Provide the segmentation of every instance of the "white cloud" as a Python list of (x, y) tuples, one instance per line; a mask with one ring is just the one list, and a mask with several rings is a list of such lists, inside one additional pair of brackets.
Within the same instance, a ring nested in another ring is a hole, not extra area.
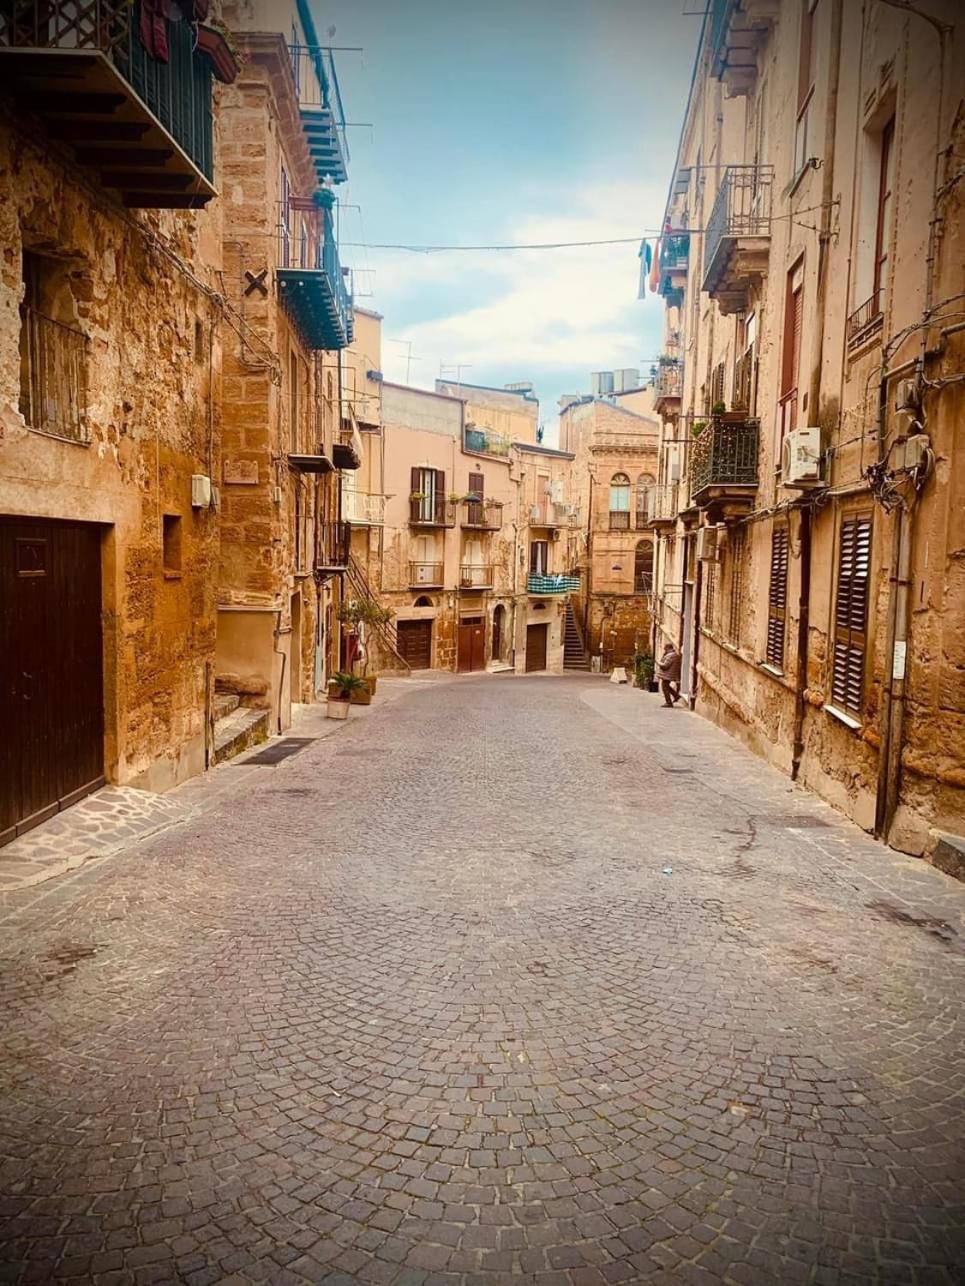
[[(419, 255), (403, 252), (378, 252), (375, 305), (386, 315), (385, 334), (413, 341), (411, 350), (423, 359), (412, 367), (412, 382), (430, 386), (441, 362), (466, 364), (467, 381), (508, 380), (530, 378), (529, 372), (543, 371), (543, 382), (558, 375), (558, 388), (541, 390), (544, 397), (587, 388), (591, 368), (647, 364), (659, 345), (662, 311), (659, 301), (638, 302), (636, 244), (565, 249)], [(615, 182), (579, 190), (569, 186), (551, 192), (541, 189), (537, 200), (551, 212), (523, 215), (511, 225), (510, 236), (493, 238), (519, 244), (630, 236), (661, 223), (665, 190), (658, 184)], [(383, 363), (388, 378), (405, 378), (405, 347), (387, 343)], [(406, 325), (403, 318), (419, 309), (419, 295), (442, 301), (431, 318)]]

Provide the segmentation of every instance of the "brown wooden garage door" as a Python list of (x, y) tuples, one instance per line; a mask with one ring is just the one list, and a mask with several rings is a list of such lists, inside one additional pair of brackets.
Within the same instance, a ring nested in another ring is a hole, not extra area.
[(0, 517), (0, 730), (0, 844), (8, 841), (103, 783), (103, 696), (101, 619), (100, 528), (86, 524)]
[(397, 622), (397, 645), (399, 653), (412, 669), (428, 669), (431, 665), (432, 620), (413, 620)]
[(545, 670), (547, 661), (547, 642), (548, 626), (544, 624), (529, 624), (527, 628), (525, 671), (532, 672)]

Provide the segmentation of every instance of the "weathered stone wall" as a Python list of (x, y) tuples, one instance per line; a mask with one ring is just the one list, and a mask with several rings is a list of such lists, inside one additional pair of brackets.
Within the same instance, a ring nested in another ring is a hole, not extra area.
[[(104, 529), (106, 773), (113, 780), (161, 789), (205, 767), (206, 691), (211, 684), (215, 636), (215, 572), (218, 554), (217, 512), (191, 508), (191, 474), (217, 475), (220, 442), (219, 381), (225, 326), (210, 293), (218, 288), (220, 241), (218, 203), (202, 213), (126, 211), (88, 175), (75, 170), (67, 154), (6, 110), (0, 121), (0, 352), (0, 511), (99, 523)], [(86, 370), (88, 440), (83, 446), (29, 430), (19, 411), (22, 254), (25, 249), (59, 264), (58, 318), (88, 335)], [(165, 572), (162, 563), (162, 515), (181, 516), (181, 570)]]

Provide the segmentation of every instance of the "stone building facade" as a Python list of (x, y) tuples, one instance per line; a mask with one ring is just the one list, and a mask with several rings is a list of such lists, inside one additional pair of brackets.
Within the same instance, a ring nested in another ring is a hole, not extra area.
[[(220, 457), (220, 371), (228, 327), (220, 299), (221, 209), (212, 198), (223, 180), (218, 101), (237, 69), (221, 33), (183, 6), (164, 19), (168, 60), (140, 44), (136, 7), (102, 5), (88, 21), (71, 10), (53, 27), (39, 2), (0, 18), (0, 61), (8, 87), (36, 89), (31, 111), (18, 108), (16, 91), (0, 108), (0, 643), (0, 838), (6, 839), (107, 780), (161, 790), (202, 770), (210, 759), (219, 521), (211, 490)], [(113, 80), (112, 96), (87, 95), (76, 118), (69, 105), (98, 67)], [(182, 115), (171, 110), (172, 98), (191, 107)]]
[(650, 651), (652, 643), (651, 597), (653, 586), (654, 539), (648, 523), (655, 486), (660, 425), (658, 419), (629, 409), (625, 403), (631, 398), (644, 407), (653, 401), (648, 389), (612, 398), (588, 397), (564, 406), (560, 418), (560, 443), (573, 456), (570, 487), (584, 524), (585, 538), (579, 565), (582, 576), (580, 593), (573, 605), (585, 645), (604, 670), (629, 662), (635, 652)]
[(220, 107), (224, 157), (223, 250), (225, 292), (231, 316), (243, 319), (244, 327), (232, 333), (224, 351), (222, 496), (217, 648), (217, 685), (250, 706), (269, 710), (273, 732), (289, 727), (293, 703), (315, 701), (341, 659), (338, 614), (341, 579), (347, 560), (348, 533), (340, 512), (340, 473), (360, 465), (358, 437), (344, 393), (341, 353), (353, 337), (351, 302), (334, 239), (334, 185), (346, 179), (347, 155), (334, 62), (319, 46), (307, 5), (243, 1), (225, 8), (246, 60)]
[(707, 12), (670, 192), (654, 278), (667, 306), (667, 350), (658, 370), (654, 400), (663, 422), (654, 511), (658, 635), (680, 643), (691, 704), (863, 825), (911, 854), (933, 853), (945, 833), (965, 830), (965, 649), (961, 566), (963, 489), (961, 294), (965, 291), (961, 176), (965, 157), (965, 36), (952, 0), (933, 0), (920, 11), (878, 3), (860, 6), (829, 0), (783, 5), (746, 0), (715, 0)]

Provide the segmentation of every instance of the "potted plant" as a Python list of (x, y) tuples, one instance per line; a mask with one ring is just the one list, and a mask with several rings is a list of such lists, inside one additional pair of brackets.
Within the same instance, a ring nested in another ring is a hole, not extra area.
[(635, 653), (633, 659), (633, 668), (636, 686), (647, 691), (653, 691), (657, 688), (654, 679), (655, 668), (653, 655), (648, 652)]
[(694, 422), (692, 429), (692, 435), (695, 439), (699, 437), (707, 427), (707, 420), (699, 420)]
[(364, 687), (364, 681), (359, 677), (345, 671), (338, 671), (328, 680), (327, 717), (337, 719), (348, 719), (353, 693)]

